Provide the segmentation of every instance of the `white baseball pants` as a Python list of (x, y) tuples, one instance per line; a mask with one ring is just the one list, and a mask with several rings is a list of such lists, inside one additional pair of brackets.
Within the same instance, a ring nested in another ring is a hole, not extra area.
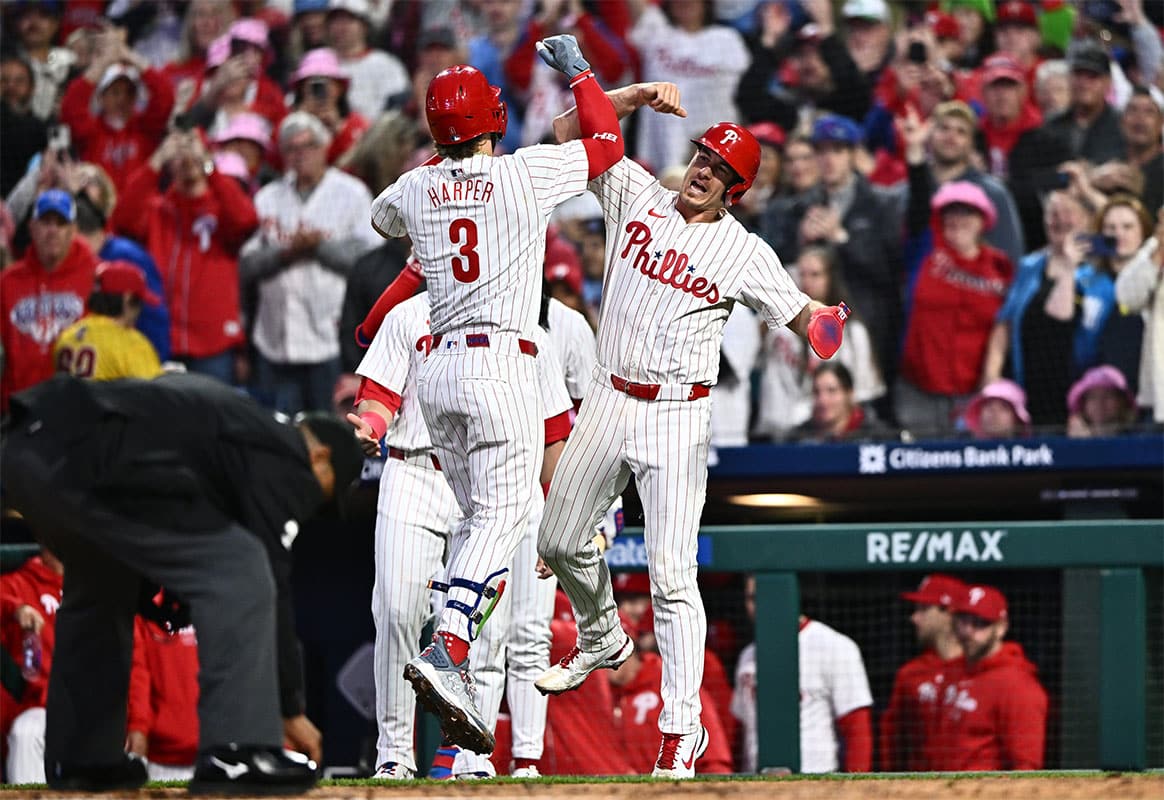
[(661, 732), (687, 734), (699, 730), (701, 707), (699, 693), (703, 672), (707, 620), (697, 584), (697, 535), (706, 493), (711, 407), (710, 397), (689, 401), (645, 401), (614, 390), (606, 373), (598, 369), (552, 481), (539, 538), (539, 552), (554, 572), (573, 605), (579, 625), (579, 647), (589, 650), (615, 645), (622, 636), (606, 562), (591, 542), (596, 524), (633, 474), (645, 514), (645, 539), (655, 621), (655, 632), (663, 662)]
[(7, 739), (8, 750), (6, 759), (7, 779), (10, 784), (45, 783), (45, 746), (46, 712), (44, 707), (34, 707), (26, 710), (15, 718), (10, 728)]

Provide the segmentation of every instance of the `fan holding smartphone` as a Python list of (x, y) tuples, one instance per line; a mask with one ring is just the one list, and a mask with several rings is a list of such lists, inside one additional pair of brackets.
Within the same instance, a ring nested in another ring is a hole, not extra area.
[(350, 77), (339, 61), (335, 51), (329, 48), (319, 48), (305, 54), (291, 80), (294, 93), (294, 109), (308, 112), (320, 119), (333, 132), (333, 140), (328, 152), (328, 163), (332, 164), (357, 141), (369, 126), (369, 121), (351, 108), (348, 98)]

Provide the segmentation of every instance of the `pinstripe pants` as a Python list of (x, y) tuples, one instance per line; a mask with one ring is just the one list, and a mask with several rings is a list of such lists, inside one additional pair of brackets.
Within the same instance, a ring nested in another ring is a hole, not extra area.
[(644, 401), (613, 390), (606, 373), (598, 369), (554, 475), (540, 532), (538, 549), (572, 602), (579, 624), (579, 647), (590, 650), (616, 645), (624, 634), (619, 623), (606, 562), (591, 542), (596, 524), (633, 474), (644, 509), (646, 547), (657, 638), (663, 662), (661, 732), (686, 734), (697, 731), (701, 722), (699, 692), (703, 674), (706, 618), (697, 583), (697, 535), (706, 493), (711, 407), (710, 397), (691, 401)]
[(403, 677), (404, 666), (417, 650), (422, 629), (433, 613), (432, 593), (427, 586), (431, 578), (443, 579), (449, 534), (462, 517), (457, 502), (443, 475), (433, 468), (427, 454), (403, 460), (387, 459), (380, 480), (375, 533), (375, 582), (372, 595), (372, 613), (376, 631), (374, 654), (374, 674), (376, 694), (377, 765), (395, 761), (415, 771), (414, 740), (416, 694)]
[[(466, 348), (460, 335), (449, 336), (426, 358), (418, 379), (419, 396), (429, 435), (465, 518), (453, 539), (447, 571), (448, 579), (462, 578), (483, 584), (494, 572), (508, 567), (532, 512), (544, 450), (544, 430), (535, 359), (518, 351), (518, 337), (511, 334), (491, 334), (491, 347)], [(436, 628), (469, 640), (468, 617), (446, 604)], [(474, 608), (480, 600), (479, 592), (454, 586), (447, 598)]]

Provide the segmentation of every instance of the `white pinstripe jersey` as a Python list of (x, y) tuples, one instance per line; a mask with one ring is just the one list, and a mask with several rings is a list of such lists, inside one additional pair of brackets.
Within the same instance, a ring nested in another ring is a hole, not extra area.
[(716, 382), (723, 328), (734, 301), (739, 301), (759, 312), (771, 327), (786, 325), (810, 300), (800, 291), (770, 247), (727, 214), (712, 223), (687, 223), (675, 208), (677, 194), (664, 188), (640, 166), (625, 158), (589, 184), (603, 208), (607, 234), (604, 286), (598, 333), (598, 358), (603, 367), (631, 381), (666, 384)]
[[(402, 403), (388, 429), (385, 440), (387, 446), (409, 451), (431, 449), (432, 445), (417, 395), (417, 375), (431, 345), (429, 322), (430, 305), (427, 292), (423, 292), (398, 305), (389, 312), (357, 369), (356, 373), (401, 396)], [(530, 337), (538, 345), (537, 368), (543, 406), (543, 417), (547, 419), (569, 411), (573, 406), (563, 375), (565, 371), (555, 351), (556, 347), (545, 330), (536, 325)]]
[(402, 403), (388, 428), (385, 440), (388, 446), (408, 451), (430, 449), (432, 445), (417, 396), (416, 377), (425, 358), (431, 341), (429, 334), (429, 306), (427, 294), (423, 292), (395, 306), (386, 316), (356, 371), (360, 375), (401, 396)]
[(555, 207), (585, 190), (589, 162), (581, 140), (564, 144), (523, 148), (511, 155), (495, 157), (480, 155), (457, 161), (447, 159), (409, 171), (377, 197), (372, 206), (372, 226), (385, 237), (410, 236), (424, 272), (431, 301), (432, 333), (441, 335), (461, 328), (491, 329), (529, 334), (537, 325), (548, 220)]
[(554, 299), (549, 299), (547, 314), (551, 344), (563, 368), (566, 387), (571, 399), (582, 400), (593, 376), (597, 357), (596, 344), (594, 333), (586, 319), (581, 313)]
[[(258, 302), (253, 335), (254, 344), (266, 358), (281, 363), (315, 363), (339, 355), (338, 326), (347, 278), (323, 266), (318, 259), (303, 259), (258, 284)], [(244, 253), (257, 247), (286, 244), (301, 225), (323, 231), (329, 239), (361, 238), (369, 249), (380, 242), (364, 223), (372, 198), (362, 181), (330, 167), (308, 197), (302, 199), (295, 187), (293, 173), (260, 189), (255, 198), (255, 207), (260, 220), (260, 228), (243, 249)]]

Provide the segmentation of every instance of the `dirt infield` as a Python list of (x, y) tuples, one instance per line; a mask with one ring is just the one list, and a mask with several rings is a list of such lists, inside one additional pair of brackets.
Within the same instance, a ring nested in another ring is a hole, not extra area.
[[(701, 780), (676, 784), (653, 782), (552, 783), (507, 781), (503, 782), (448, 783), (420, 782), (398, 785), (324, 785), (303, 796), (311, 800), (381, 800), (385, 798), (439, 798), (491, 800), (495, 798), (520, 798), (524, 800), (573, 800), (605, 798), (616, 800), (663, 800), (667, 798), (713, 798), (725, 800), (775, 799), (780, 800), (1018, 800), (1160, 800), (1164, 797), (1164, 773), (1146, 774), (1072, 775), (1005, 777), (896, 778), (844, 779), (775, 778), (763, 780)], [(65, 800), (66, 794), (39, 790), (10, 789), (0, 791), (2, 800)], [(183, 788), (160, 788), (122, 795), (140, 800), (170, 800), (187, 796)]]

